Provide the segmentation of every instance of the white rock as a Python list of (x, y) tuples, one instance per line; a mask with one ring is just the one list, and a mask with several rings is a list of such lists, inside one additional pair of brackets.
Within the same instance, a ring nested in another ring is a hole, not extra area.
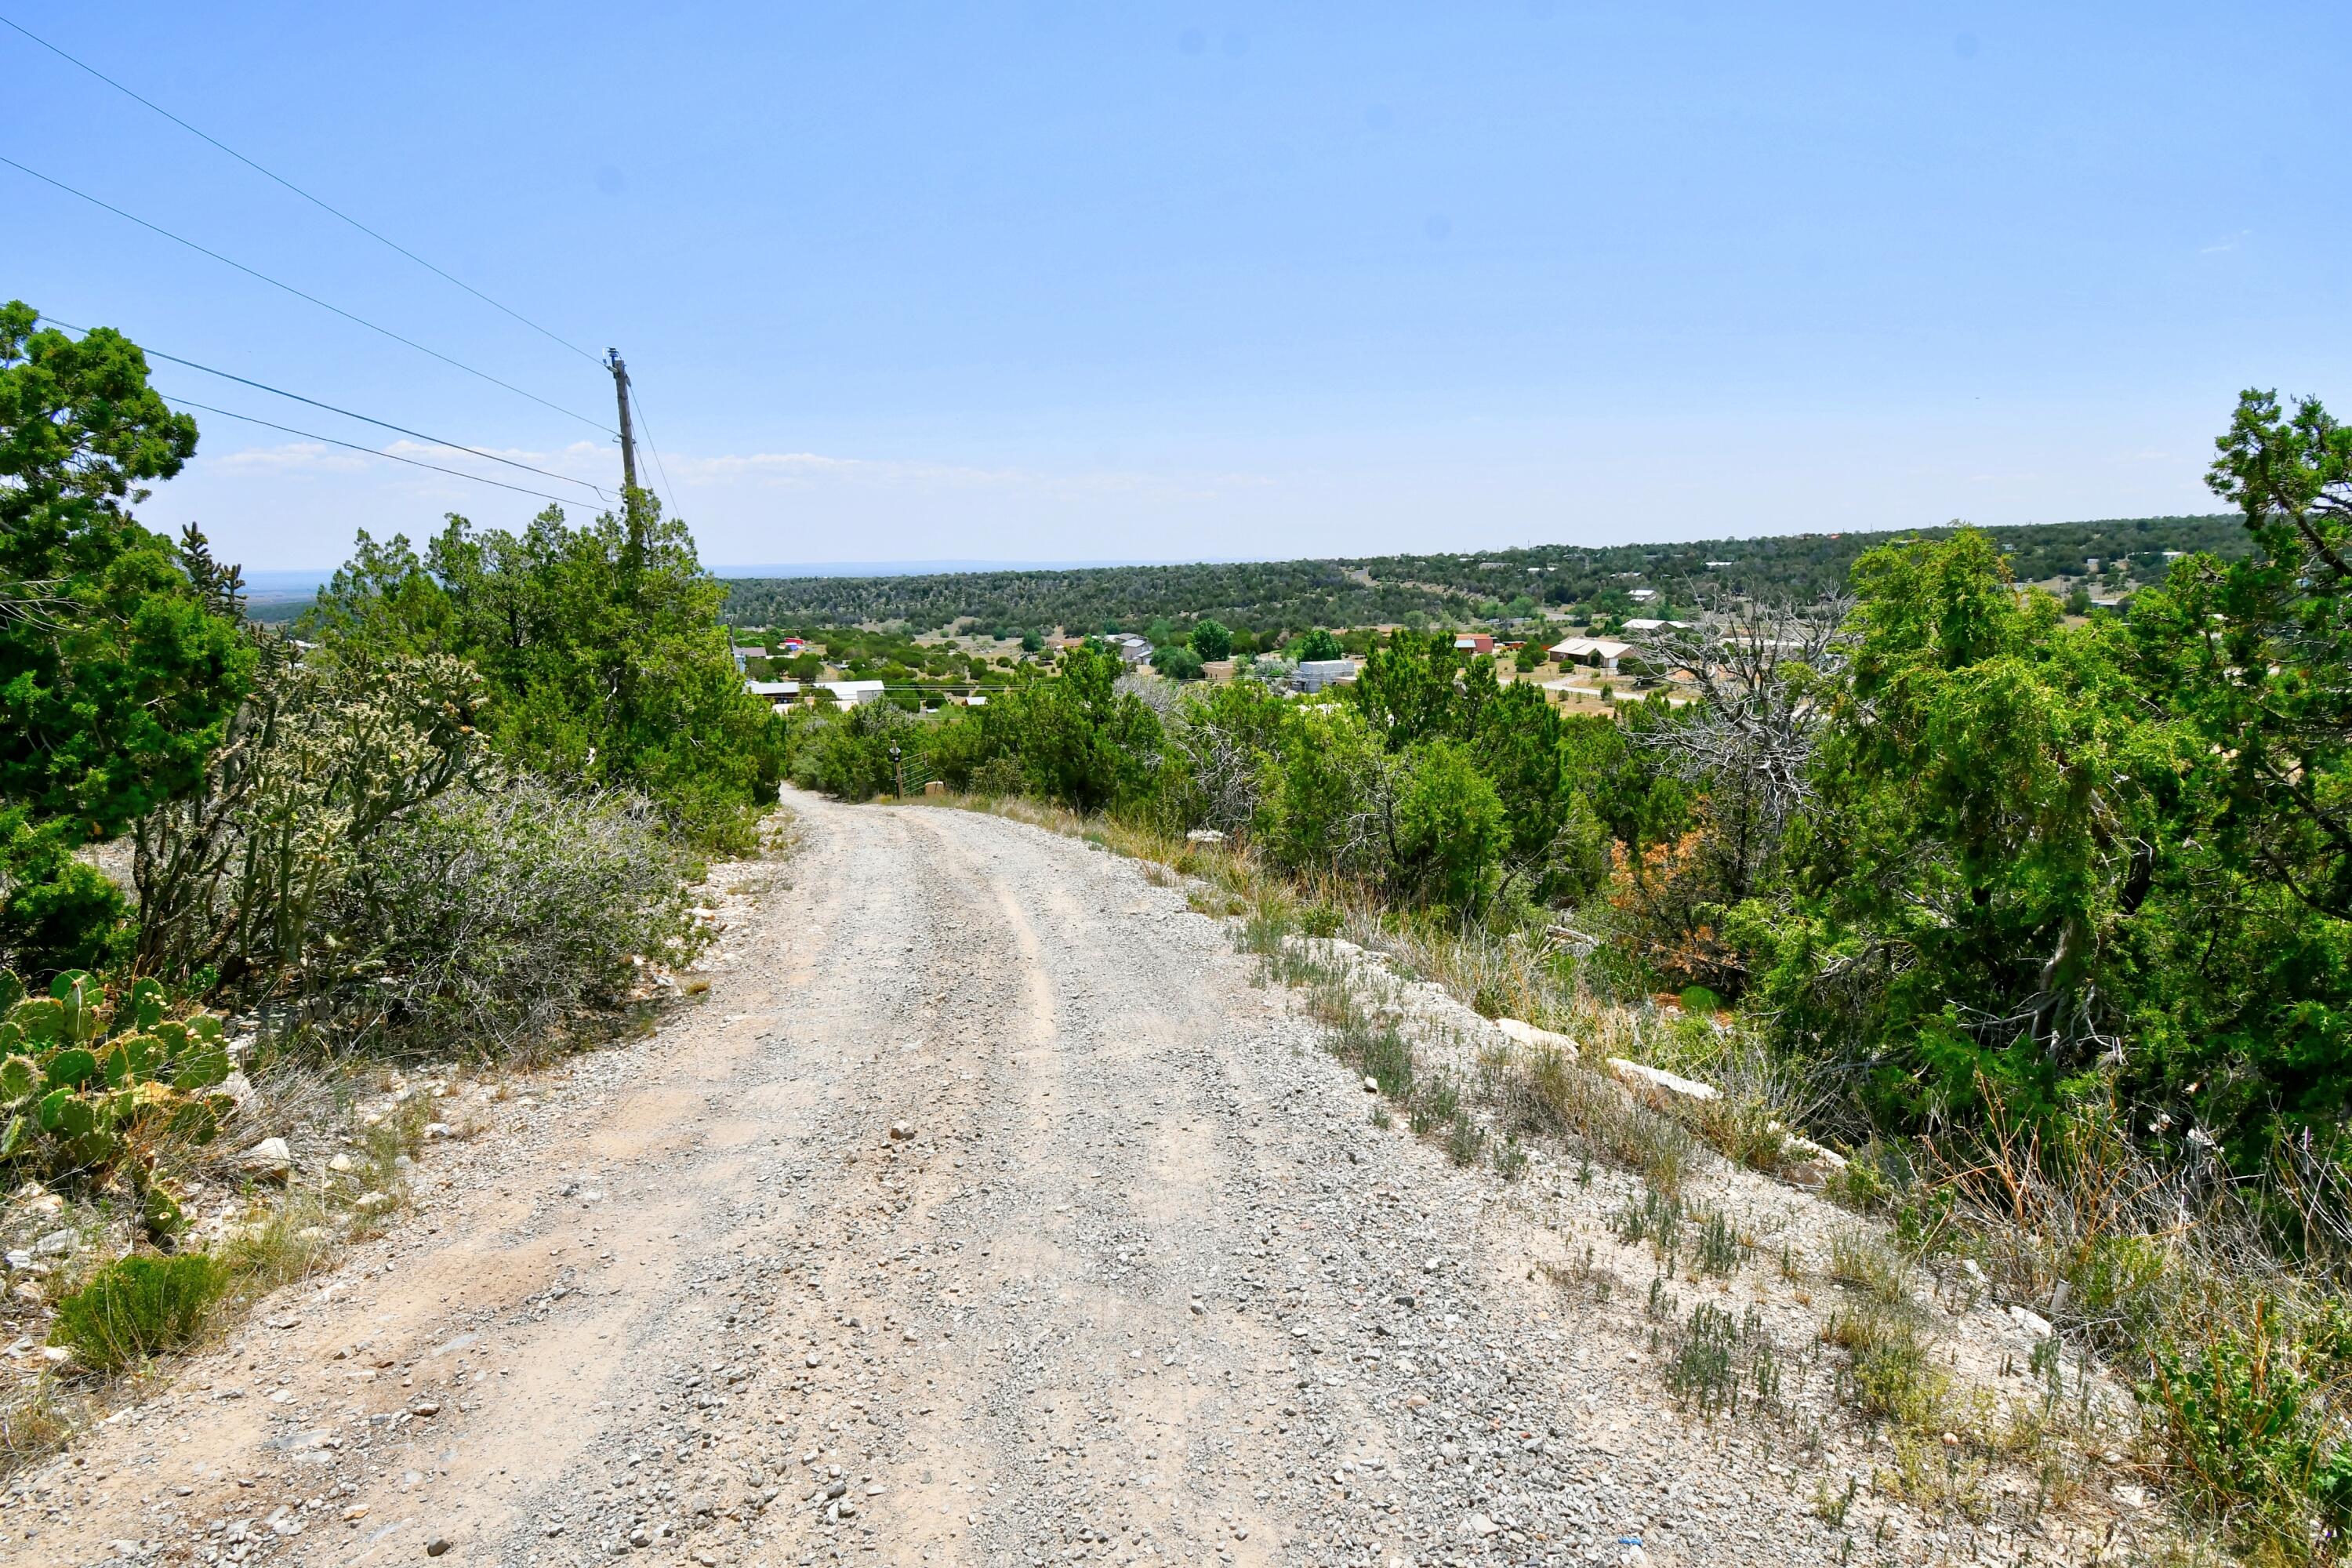
[(1846, 1168), (1848, 1162), (1836, 1152), (1801, 1136), (1790, 1134), (1785, 1137), (1782, 1151), (1781, 1175), (1793, 1184), (1810, 1190), (1818, 1190), (1825, 1186)]
[(1515, 1043), (1531, 1049), (1557, 1051), (1570, 1060), (1580, 1059), (1580, 1047), (1571, 1037), (1536, 1026), (1522, 1020), (1506, 1017), (1496, 1019), (1496, 1026), (1506, 1037)]
[(1655, 1106), (1663, 1107), (1677, 1100), (1710, 1101), (1721, 1097), (1716, 1087), (1686, 1079), (1656, 1068), (1619, 1058), (1610, 1058), (1610, 1072)]
[(77, 1248), (77, 1237), (70, 1229), (60, 1229), (43, 1236), (37, 1240), (32, 1250), (35, 1258), (50, 1258), (67, 1256)]
[(263, 1140), (238, 1156), (236, 1166), (242, 1173), (261, 1180), (283, 1182), (291, 1174), (292, 1159), (289, 1144), (283, 1137), (271, 1137)]
[(1463, 1529), (1465, 1535), (1480, 1539), (1496, 1534), (1500, 1527), (1489, 1517), (1482, 1513), (1473, 1513), (1465, 1520)]
[(30, 1268), (34, 1261), (34, 1256), (29, 1250), (19, 1248), (7, 1250), (5, 1256), (6, 1267), (12, 1270), (20, 1270)]
[(2013, 1323), (2036, 1339), (2046, 1338), (2053, 1332), (2053, 1327), (2049, 1321), (2023, 1307), (2013, 1305), (2008, 1309), (2008, 1314)]

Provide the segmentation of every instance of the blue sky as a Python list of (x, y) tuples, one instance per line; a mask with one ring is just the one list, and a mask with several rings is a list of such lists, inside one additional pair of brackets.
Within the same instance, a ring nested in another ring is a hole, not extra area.
[[(1277, 556), (2212, 510), (2200, 476), (2238, 388), (2352, 395), (2336, 73), (2352, 48), (2352, 7), (2166, 5), (1187, 5), (170, 6), (5, 0), (4, 13), (581, 345), (627, 355), (676, 500), (713, 562)], [(598, 429), (467, 377), (1, 167), (11, 221), (0, 289), (71, 322), (115, 324), (153, 347), (564, 471), (610, 480), (618, 459)], [(601, 371), (415, 268), (4, 29), (0, 152), (597, 420), (612, 403)], [(427, 531), (446, 510), (509, 524), (538, 502), (206, 416), (201, 457), (144, 510), (159, 527), (193, 518), (255, 568), (331, 564), (358, 528)], [(167, 391), (373, 446), (384, 435), (164, 365)]]

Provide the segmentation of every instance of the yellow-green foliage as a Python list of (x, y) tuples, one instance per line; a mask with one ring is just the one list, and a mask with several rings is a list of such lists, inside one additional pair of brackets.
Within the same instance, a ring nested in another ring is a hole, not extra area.
[(151, 1172), (155, 1143), (166, 1136), (194, 1144), (211, 1141), (234, 1100), (217, 1089), (232, 1072), (219, 1018), (209, 1014), (167, 1018), (165, 994), (150, 979), (134, 982), (120, 1006), (110, 1005), (100, 984), (84, 972), (71, 971), (58, 975), (46, 997), (27, 998), (13, 973), (0, 978), (0, 1166), (28, 1169), (43, 1179), (74, 1176), (96, 1181), (119, 1169), (128, 1174), (145, 1225), (155, 1235), (173, 1235), (184, 1224), (176, 1198)]

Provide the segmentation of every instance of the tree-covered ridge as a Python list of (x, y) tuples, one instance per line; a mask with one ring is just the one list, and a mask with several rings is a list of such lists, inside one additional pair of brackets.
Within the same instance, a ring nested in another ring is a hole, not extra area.
[[(1810, 599), (1842, 589), (1853, 563), (1868, 551), (1899, 537), (1941, 538), (1949, 528), (1874, 533), (1844, 532), (1593, 547), (1549, 545), (1465, 553), (1072, 569), (1005, 570), (883, 577), (749, 578), (730, 580), (724, 614), (737, 625), (904, 623), (930, 629), (965, 617), (982, 626), (1139, 629), (1154, 618), (1207, 616), (1263, 631), (1399, 622), (1413, 613), (1438, 618), (1493, 618), (1568, 607), (1623, 616), (1639, 604), (1633, 592), (1647, 588), (1666, 605), (1686, 605), (1713, 590), (1775, 599)], [(2087, 561), (2100, 561), (2100, 581), (2148, 583), (2162, 577), (2169, 552), (2241, 556), (2248, 546), (2241, 519), (2225, 514), (2022, 525), (1982, 530), (2024, 582), (2089, 577)]]

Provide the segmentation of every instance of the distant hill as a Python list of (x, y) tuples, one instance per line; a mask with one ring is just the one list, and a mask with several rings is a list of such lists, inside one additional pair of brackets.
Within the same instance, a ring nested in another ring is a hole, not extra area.
[[(739, 626), (850, 625), (897, 621), (927, 630), (966, 617), (990, 626), (1139, 629), (1150, 622), (1207, 616), (1256, 631), (1395, 622), (1415, 612), (1438, 619), (1489, 618), (1560, 605), (1622, 614), (1636, 605), (1689, 605), (1709, 591), (1808, 601), (1841, 588), (1856, 556), (1898, 537), (1944, 535), (1948, 528), (1871, 533), (1843, 532), (1599, 547), (1538, 546), (1468, 553), (1090, 568), (1011, 567), (913, 574), (730, 578), (725, 615)], [(2011, 556), (2021, 580), (2043, 581), (2084, 575), (2086, 560), (2126, 561), (2136, 581), (2159, 578), (2168, 551), (2239, 554), (2247, 547), (2242, 519), (2235, 513), (2024, 525), (1986, 529)]]

